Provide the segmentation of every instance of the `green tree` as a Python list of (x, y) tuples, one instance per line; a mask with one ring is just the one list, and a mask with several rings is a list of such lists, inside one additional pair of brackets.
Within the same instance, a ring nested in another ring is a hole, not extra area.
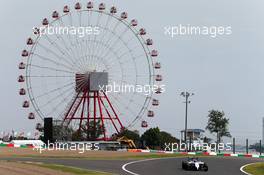
[(72, 136), (72, 140), (75, 141), (84, 141), (82, 140), (94, 141), (102, 135), (104, 131), (104, 128), (102, 128), (101, 123), (101, 121), (96, 121), (94, 124), (94, 121), (90, 121), (88, 127), (87, 126), (87, 121), (86, 123), (82, 125), (82, 128), (73, 132)]
[(138, 132), (139, 131), (133, 131), (126, 129), (122, 130), (122, 131), (119, 135), (119, 137), (125, 136), (127, 138), (133, 140), (137, 147), (139, 146), (140, 142), (140, 136)]
[(73, 132), (72, 135), (72, 141), (83, 141), (84, 139), (84, 137), (81, 131), (77, 130)]
[(161, 130), (157, 127), (155, 128), (151, 128), (144, 132), (142, 136), (141, 137), (141, 142), (145, 143), (142, 145), (150, 148), (151, 149), (164, 149), (165, 147), (165, 143), (179, 143), (179, 139), (178, 139), (174, 137), (169, 133), (164, 131), (159, 131)]
[(164, 149), (165, 147), (165, 143), (179, 143), (179, 139), (176, 138), (171, 135), (171, 134), (164, 131), (161, 131), (159, 135), (160, 139), (159, 137), (160, 141), (160, 145), (161, 149)]
[(218, 144), (219, 143), (220, 143), (222, 137), (231, 137), (231, 135), (229, 131), (228, 132), (229, 119), (225, 117), (225, 113), (222, 111), (214, 110), (210, 110), (212, 111), (209, 111), (208, 119), (208, 123), (207, 124), (206, 129), (210, 131), (210, 133), (216, 133), (217, 137), (216, 139)]
[(204, 143), (209, 143), (213, 140), (212, 139), (208, 137), (204, 137), (203, 140)]
[(53, 140), (55, 141), (70, 140), (72, 136), (73, 132), (73, 130), (69, 125), (68, 127), (61, 125), (63, 124), (59, 124), (57, 125), (53, 125)]
[(94, 121), (90, 121), (89, 124), (89, 129), (85, 126), (87, 126), (87, 124), (84, 126), (82, 127), (85, 128), (84, 132), (86, 135), (87, 140), (91, 140), (93, 141), (100, 137), (103, 133), (105, 128), (102, 128), (100, 119), (98, 122), (97, 120), (94, 124)]
[(146, 146), (152, 149), (154, 149), (160, 146), (160, 130), (157, 126), (156, 128), (151, 128), (146, 131), (145, 131), (141, 137), (141, 141), (143, 142), (143, 146)]

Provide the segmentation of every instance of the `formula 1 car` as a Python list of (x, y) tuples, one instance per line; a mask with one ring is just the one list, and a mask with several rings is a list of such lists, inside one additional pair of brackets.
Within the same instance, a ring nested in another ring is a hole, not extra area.
[(199, 171), (208, 171), (208, 165), (205, 163), (199, 160), (197, 159), (199, 158), (188, 158), (188, 160), (184, 161), (182, 161), (182, 169), (186, 170)]

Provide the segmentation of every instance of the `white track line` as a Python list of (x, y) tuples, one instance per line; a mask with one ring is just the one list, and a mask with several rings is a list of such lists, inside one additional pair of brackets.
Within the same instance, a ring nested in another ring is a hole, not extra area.
[(125, 164), (122, 166), (122, 170), (130, 174), (135, 175), (140, 175), (133, 172), (126, 169), (126, 166), (136, 163), (138, 163), (152, 160), (154, 159), (145, 159), (147, 160), (142, 160), (130, 162)]
[[(143, 162), (156, 160), (167, 159), (179, 159), (176, 157), (170, 157), (166, 158), (158, 158), (148, 159), (135, 161), (127, 163), (122, 166), (122, 170), (130, 174), (135, 175), (141, 175), (134, 172), (130, 171), (126, 169), (126, 166), (137, 163)], [(179, 158), (181, 158), (180, 156)]]
[[(125, 164), (122, 166), (122, 170), (132, 175), (141, 175), (134, 172), (130, 171), (126, 169), (126, 166), (137, 163), (143, 162), (156, 160), (167, 159), (177, 159), (177, 157), (172, 157), (168, 158), (158, 158), (148, 159), (135, 161), (129, 162)], [(240, 170), (241, 172), (247, 175), (253, 175), (249, 173), (248, 173), (243, 170), (245, 167), (256, 163), (249, 163), (251, 164), (247, 164), (241, 167)]]
[(245, 167), (256, 163), (249, 163), (251, 164), (247, 164), (241, 167), (240, 170), (241, 172), (247, 175), (253, 175), (249, 173), (248, 173), (243, 170)]

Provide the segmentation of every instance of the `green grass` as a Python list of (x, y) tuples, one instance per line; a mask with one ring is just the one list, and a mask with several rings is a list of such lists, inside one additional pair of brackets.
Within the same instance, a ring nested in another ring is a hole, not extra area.
[(34, 163), (31, 164), (41, 167), (50, 169), (58, 171), (70, 173), (78, 175), (111, 175), (110, 173), (95, 171), (94, 171), (83, 169), (67, 166), (52, 164)]
[(247, 172), (248, 173), (252, 174), (253, 175), (263, 175), (264, 173), (264, 162), (260, 162), (262, 163), (257, 163), (246, 166), (243, 170)]

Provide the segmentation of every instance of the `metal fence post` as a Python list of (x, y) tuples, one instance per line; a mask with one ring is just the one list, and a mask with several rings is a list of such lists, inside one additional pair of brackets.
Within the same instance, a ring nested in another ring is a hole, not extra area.
[(233, 154), (235, 154), (235, 138), (233, 138)]
[(248, 154), (248, 139), (246, 139), (246, 154)]
[(262, 141), (260, 139), (260, 155), (262, 155)]
[(192, 143), (192, 139), (190, 135), (189, 140), (189, 152), (193, 151), (192, 150), (192, 145), (191, 147)]

